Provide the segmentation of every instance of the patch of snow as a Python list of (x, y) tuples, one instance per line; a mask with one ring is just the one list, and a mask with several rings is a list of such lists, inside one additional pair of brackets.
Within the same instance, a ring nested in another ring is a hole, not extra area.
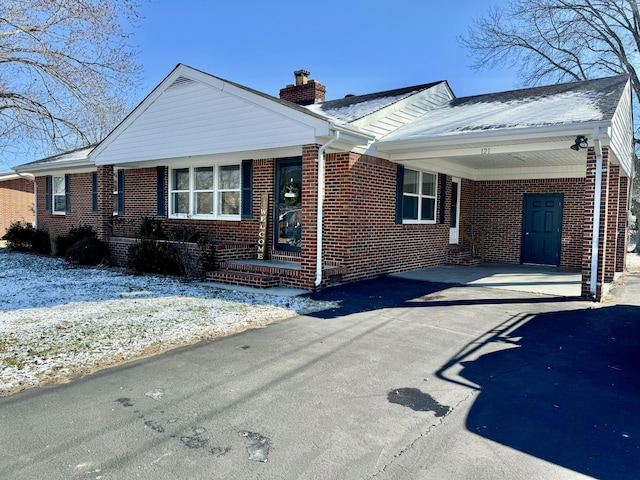
[(531, 98), (505, 102), (471, 102), (458, 105), (449, 105), (430, 111), (418, 119), (387, 136), (384, 140), (406, 140), (468, 133), (480, 130), (487, 131), (506, 129), (527, 128), (603, 120), (603, 115), (597, 104), (597, 95), (593, 92), (569, 92), (547, 97)]
[(340, 106), (340, 105), (333, 108), (327, 108), (327, 104), (313, 104), (305, 107), (316, 114), (322, 115), (335, 122), (342, 123), (348, 123), (379, 110), (415, 93), (415, 91), (396, 95), (381, 96), (372, 99)]
[[(46, 381), (59, 380), (80, 372), (87, 372), (142, 356), (207, 339), (230, 334), (254, 327), (260, 327), (281, 319), (332, 307), (331, 303), (314, 301), (301, 297), (279, 297), (258, 293), (241, 293), (182, 281), (177, 278), (158, 276), (135, 276), (114, 269), (76, 267), (59, 258), (12, 252), (0, 247), (0, 395)], [(151, 399), (161, 394), (149, 392)]]

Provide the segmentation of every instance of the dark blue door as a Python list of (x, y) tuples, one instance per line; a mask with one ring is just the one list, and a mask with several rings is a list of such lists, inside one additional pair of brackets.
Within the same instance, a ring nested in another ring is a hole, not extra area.
[(562, 223), (563, 194), (525, 194), (523, 209), (522, 263), (530, 263), (560, 266), (561, 229)]

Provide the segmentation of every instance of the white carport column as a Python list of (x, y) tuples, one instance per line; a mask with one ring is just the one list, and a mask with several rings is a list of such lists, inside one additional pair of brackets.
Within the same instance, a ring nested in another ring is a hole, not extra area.
[[(604, 252), (602, 245), (603, 223), (606, 223), (608, 160), (604, 158), (600, 139), (600, 132), (597, 127), (594, 131), (594, 149), (589, 149), (587, 161), (587, 172), (585, 184), (585, 241), (583, 245), (583, 295), (588, 296), (597, 301), (601, 298), (604, 279), (604, 262), (602, 256)], [(584, 268), (588, 265), (588, 269)]]

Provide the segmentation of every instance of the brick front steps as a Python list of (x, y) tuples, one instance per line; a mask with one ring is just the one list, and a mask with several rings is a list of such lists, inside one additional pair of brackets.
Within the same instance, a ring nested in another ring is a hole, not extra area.
[(287, 280), (300, 278), (300, 263), (290, 261), (258, 260), (228, 260), (220, 263), (220, 269), (207, 272), (206, 276), (207, 280), (215, 282), (262, 288), (269, 288), (288, 284)]
[[(300, 262), (291, 261), (292, 256), (274, 257), (270, 260), (254, 260), (250, 259), (232, 260), (221, 262), (218, 270), (206, 272), (206, 280), (214, 282), (260, 288), (270, 288), (280, 286), (291, 286), (299, 288), (300, 268)], [(324, 276), (330, 284), (339, 282), (342, 275), (346, 273), (346, 269), (334, 266), (324, 266)]]
[(482, 263), (481, 259), (473, 256), (472, 252), (465, 250), (460, 250), (458, 246), (451, 246), (448, 255), (447, 263), (450, 265), (469, 266), (473, 266), (478, 265)]

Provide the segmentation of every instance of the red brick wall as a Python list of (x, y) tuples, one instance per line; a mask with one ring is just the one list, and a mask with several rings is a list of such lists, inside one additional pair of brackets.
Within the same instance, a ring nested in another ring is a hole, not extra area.
[(561, 267), (575, 269), (580, 269), (582, 261), (584, 200), (585, 188), (584, 179), (545, 179), (541, 180), (475, 181), (473, 197), (473, 221), (487, 232), (486, 244), (487, 248), (485, 262), (520, 264), (522, 222), (524, 194), (564, 193), (564, 201), (561, 246)]
[[(385, 160), (353, 153), (327, 154), (324, 229), (324, 248), (325, 262), (347, 267), (343, 280), (350, 280), (446, 263), (448, 248), (450, 201), (446, 204), (445, 224), (395, 224), (396, 164)], [(450, 177), (447, 182), (447, 200), (450, 195)]]
[(629, 195), (629, 178), (620, 176), (620, 192), (618, 214), (618, 228), (619, 228), (616, 246), (616, 272), (623, 272), (626, 267), (626, 253), (628, 238), (628, 226), (627, 219)]
[(37, 191), (38, 228), (47, 231), (54, 242), (58, 236), (66, 235), (72, 227), (86, 226), (90, 226), (97, 230), (98, 220), (98, 215), (92, 211), (92, 174), (90, 173), (71, 174), (70, 179), (70, 196), (71, 210), (65, 214), (53, 214), (45, 209), (46, 193), (45, 180), (44, 176), (36, 177)]
[(0, 238), (4, 235), (11, 223), (19, 221), (25, 223), (34, 223), (34, 183), (28, 179), (20, 178), (15, 179), (0, 181)]

